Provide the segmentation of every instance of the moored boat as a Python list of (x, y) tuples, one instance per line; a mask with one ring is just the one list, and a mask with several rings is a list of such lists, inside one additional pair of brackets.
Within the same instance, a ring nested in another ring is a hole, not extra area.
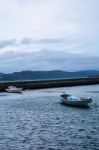
[(14, 86), (9, 86), (6, 90), (7, 92), (12, 93), (21, 93), (22, 92), (22, 88), (18, 88)]
[(83, 98), (85, 97), (79, 97), (67, 94), (64, 93), (60, 95), (60, 99), (63, 104), (71, 106), (80, 107), (88, 107), (89, 105), (92, 101), (92, 99), (88, 97)]

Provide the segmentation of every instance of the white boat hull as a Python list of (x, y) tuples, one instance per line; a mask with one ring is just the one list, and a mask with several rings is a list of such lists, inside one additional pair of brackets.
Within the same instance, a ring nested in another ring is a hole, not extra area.
[(14, 90), (6, 89), (7, 92), (12, 93), (21, 93), (23, 91), (19, 89), (20, 90)]
[(87, 101), (72, 101), (64, 100), (64, 98), (61, 98), (61, 102), (66, 105), (70, 106), (81, 107), (88, 107), (89, 106), (89, 102)]

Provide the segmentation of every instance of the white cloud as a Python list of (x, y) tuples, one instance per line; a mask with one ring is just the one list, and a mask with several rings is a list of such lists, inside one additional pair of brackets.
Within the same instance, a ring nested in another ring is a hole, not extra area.
[[(99, 47), (98, 40), (99, 42), (99, 34), (98, 36), (99, 30), (99, 10), (98, 8), (99, 4), (99, 0), (66, 0), (4, 0), (0, 2), (0, 40), (1, 42), (0, 53), (4, 53), (9, 51), (16, 52), (15, 54), (20, 53), (18, 52), (24, 53), (28, 52), (32, 54), (34, 52), (40, 52), (40, 50), (44, 56), (42, 49), (50, 49), (53, 53), (60, 52), (69, 53), (78, 55), (84, 54), (92, 56), (99, 55), (98, 47)], [(15, 39), (15, 43), (10, 44), (5, 45), (7, 46), (2, 46), (2, 42), (8, 40)], [(48, 65), (53, 67), (48, 61), (46, 62), (42, 60), (42, 64), (46, 69)], [(31, 63), (27, 60), (28, 58), (26, 57), (27, 62), (26, 66), (30, 66)], [(57, 60), (57, 64), (53, 66), (57, 68), (60, 65)], [(5, 54), (5, 57), (3, 56), (4, 61), (8, 60)], [(9, 66), (12, 65), (10, 59), (8, 62)], [(21, 62), (20, 62), (23, 67), (22, 61), (20, 56), (16, 57), (19, 57)], [(95, 68), (97, 64), (93, 63)], [(16, 62), (16, 70), (17, 68), (17, 61)], [(35, 62), (33, 66), (36, 66)], [(54, 57), (53, 61), (56, 60)], [(72, 66), (67, 65), (71, 68)], [(39, 64), (41, 64), (39, 60)], [(91, 64), (91, 59), (90, 62)]]
[(16, 40), (14, 39), (8, 39), (4, 40), (1, 40), (0, 43), (0, 48), (4, 48), (8, 46), (12, 46), (16, 44)]
[[(23, 0), (25, 1), (19, 0), (5, 0), (0, 2), (1, 14), (0, 12), (1, 23), (0, 23), (3, 30), (2, 34), (4, 34), (4, 36), (0, 35), (2, 39), (2, 37), (8, 37), (19, 38), (31, 36), (34, 38), (52, 38), (52, 36), (57, 37), (71, 36), (78, 35), (83, 35), (85, 34), (88, 27), (92, 29), (92, 21), (94, 18), (94, 16), (90, 17), (95, 8), (92, 9), (93, 0), (89, 0), (91, 1), (79, 0), (81, 1), (76, 0), (72, 1), (73, 0), (50, 0), (34, 1), (28, 0), (30, 1)], [(94, 4), (96, 8), (97, 4)]]

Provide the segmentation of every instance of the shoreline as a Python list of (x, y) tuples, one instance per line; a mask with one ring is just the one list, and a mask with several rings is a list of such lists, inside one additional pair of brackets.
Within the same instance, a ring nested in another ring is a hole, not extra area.
[(36, 89), (51, 88), (64, 87), (75, 86), (86, 85), (99, 84), (99, 77), (86, 77), (86, 78), (66, 79), (58, 79), (54, 80), (56, 79), (50, 80), (44, 80), (28, 81), (13, 81), (1, 82), (0, 85), (0, 92), (5, 92), (6, 89), (10, 86), (15, 86), (21, 88), (19, 87), (23, 88), (23, 90), (29, 89), (33, 90), (31, 89)]

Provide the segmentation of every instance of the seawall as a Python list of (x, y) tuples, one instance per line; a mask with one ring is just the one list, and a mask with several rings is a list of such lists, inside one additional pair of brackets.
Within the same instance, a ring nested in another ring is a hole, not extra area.
[(40, 80), (36, 81), (26, 81), (10, 82), (1, 82), (0, 85), (0, 92), (4, 92), (6, 89), (7, 88), (10, 86), (22, 87), (24, 89), (22, 90), (31, 89), (36, 89), (49, 88), (62, 87), (73, 86), (84, 85), (99, 84), (99, 77), (89, 77), (87, 78), (81, 78), (71, 79), (67, 79), (51, 80), (42, 80), (38, 81)]

